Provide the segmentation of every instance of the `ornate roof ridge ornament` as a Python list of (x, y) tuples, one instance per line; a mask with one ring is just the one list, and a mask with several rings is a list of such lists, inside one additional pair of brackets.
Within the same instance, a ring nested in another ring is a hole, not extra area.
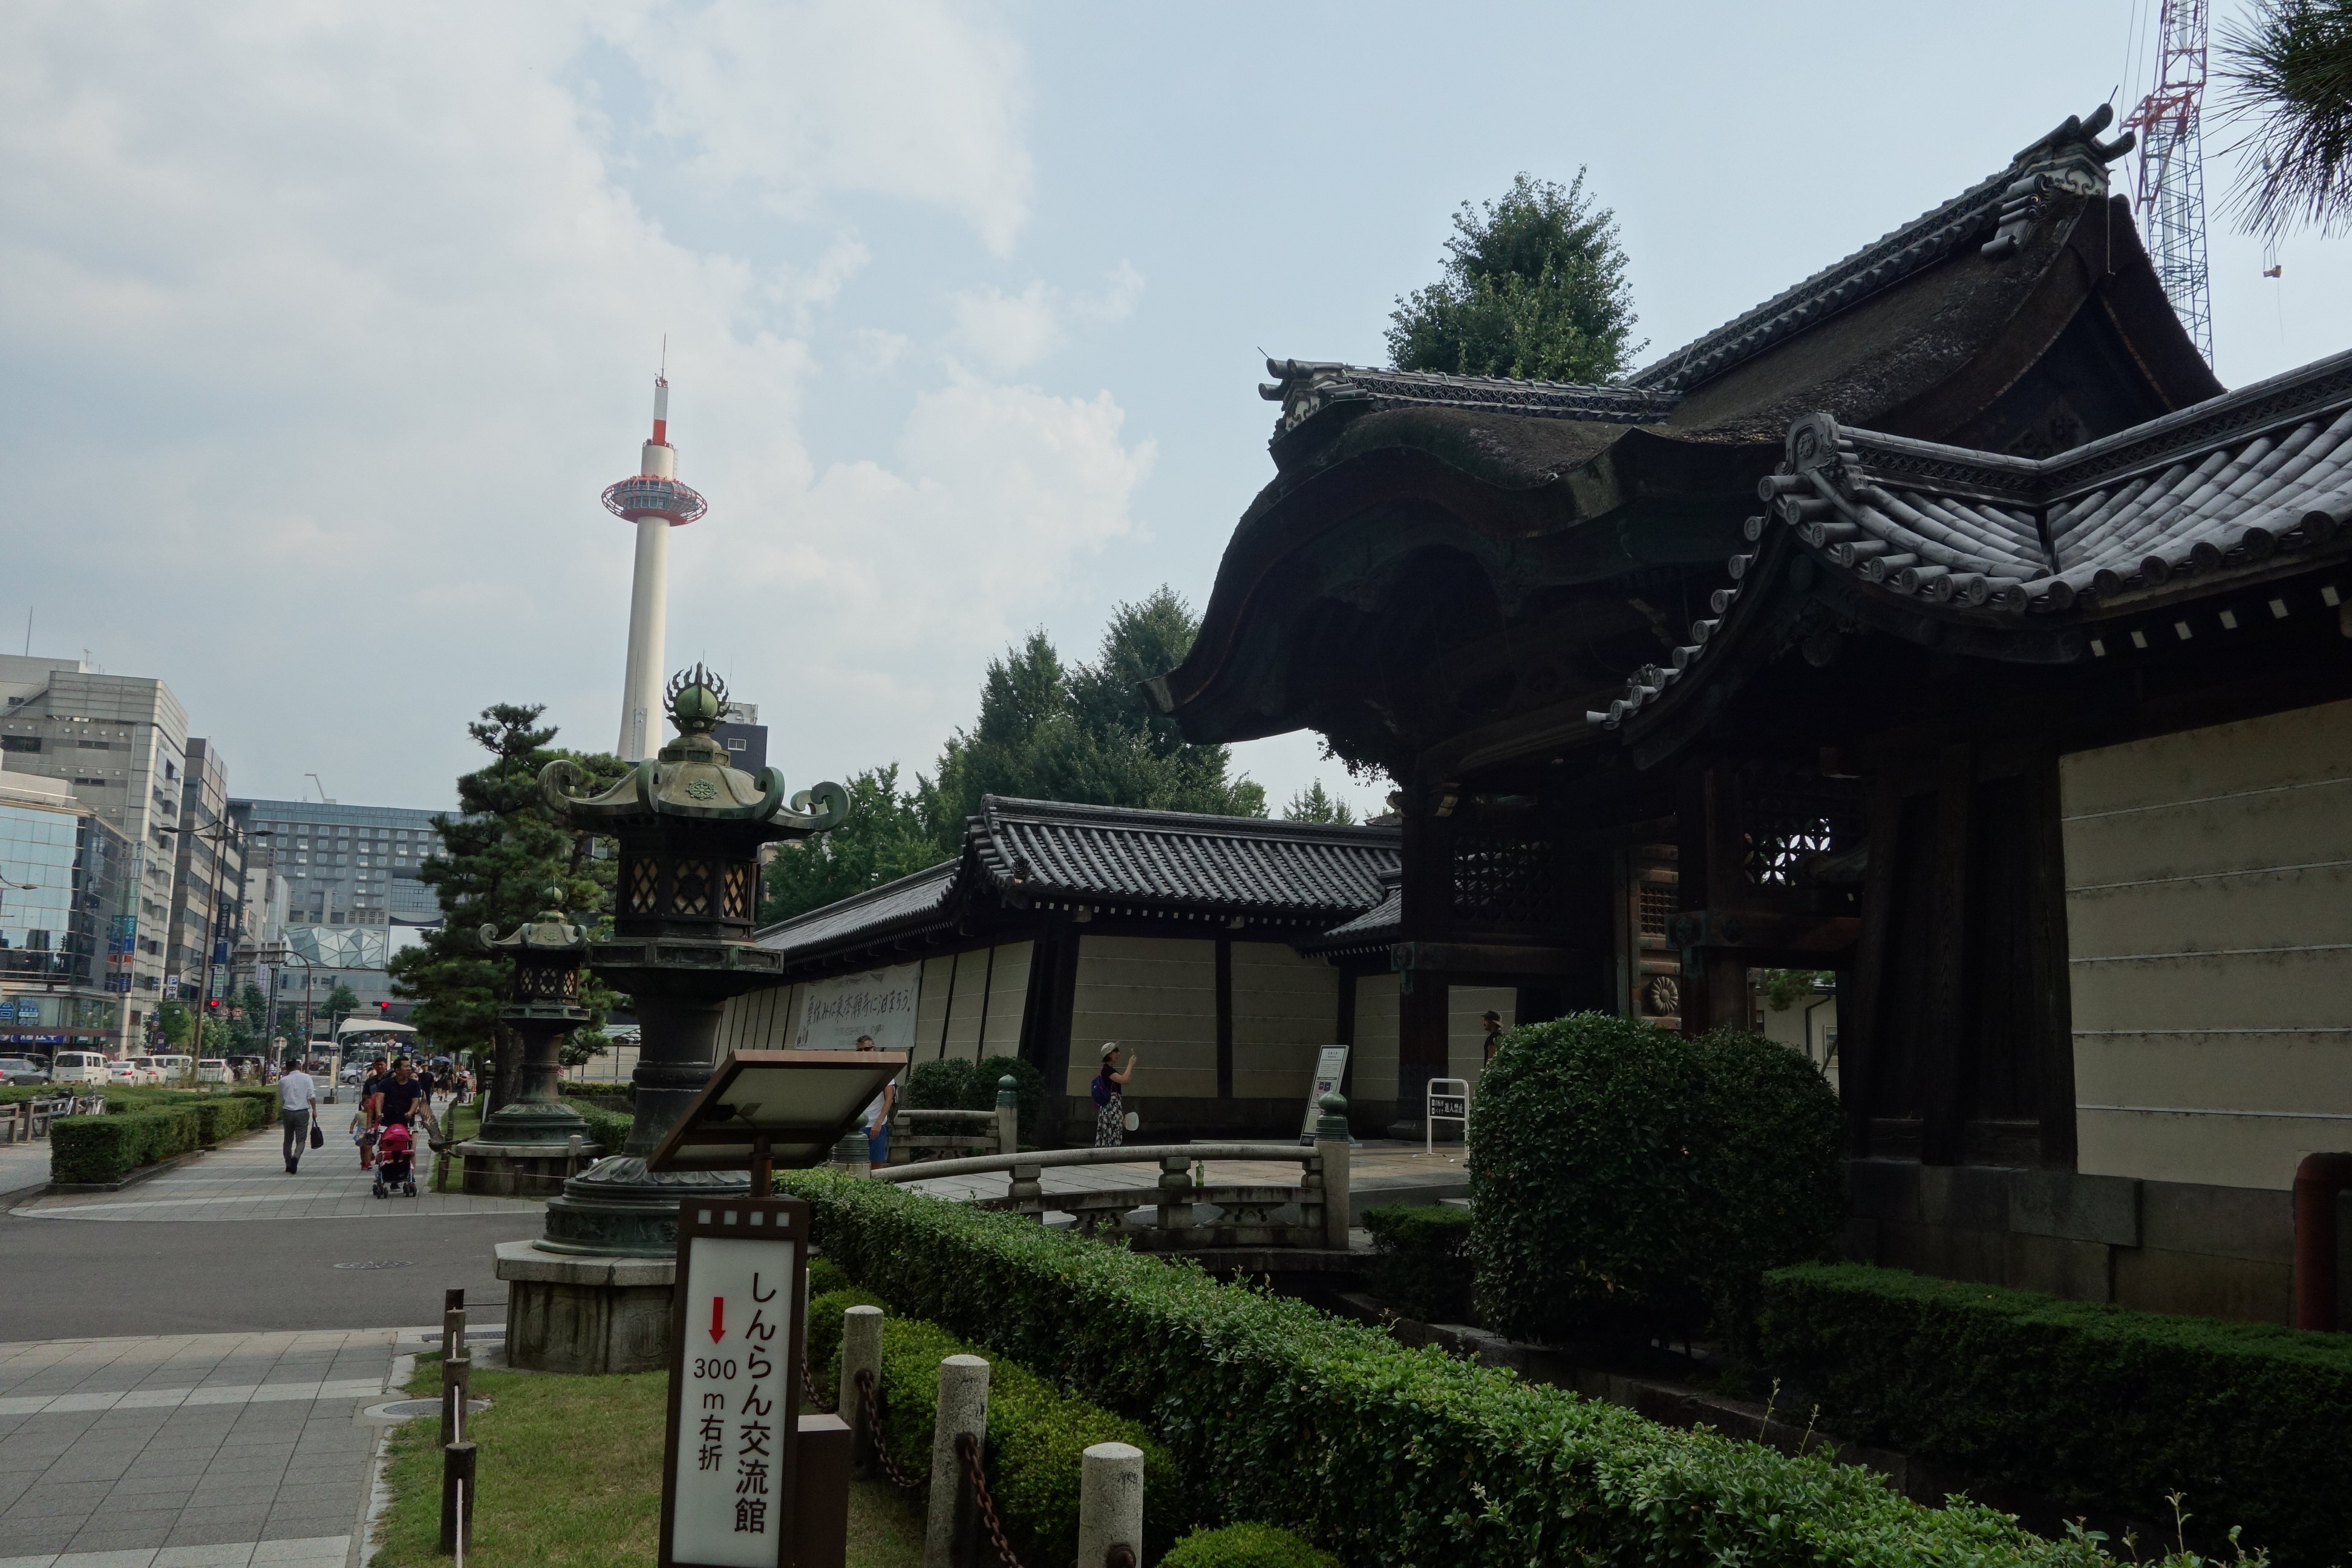
[(567, 922), (562, 888), (551, 884), (543, 890), (548, 907), (534, 919), (523, 921), (510, 936), (499, 937), (496, 924), (487, 922), (478, 929), (478, 939), (483, 948), (503, 955), (519, 956), (526, 950), (534, 953), (576, 951), (584, 952), (588, 938), (585, 928)]
[(833, 828), (847, 818), (848, 795), (837, 783), (823, 782), (786, 798), (783, 773), (771, 765), (754, 775), (728, 765), (726, 751), (711, 734), (725, 709), (724, 681), (699, 663), (670, 680), (666, 705), (679, 734), (655, 755), (635, 764), (628, 774), (601, 794), (591, 796), (576, 793), (587, 781), (583, 770), (567, 758), (550, 763), (540, 774), (541, 792), (551, 811), (569, 826), (591, 831), (605, 829), (619, 822), (665, 816), (762, 825), (777, 830), (767, 837), (802, 837)]

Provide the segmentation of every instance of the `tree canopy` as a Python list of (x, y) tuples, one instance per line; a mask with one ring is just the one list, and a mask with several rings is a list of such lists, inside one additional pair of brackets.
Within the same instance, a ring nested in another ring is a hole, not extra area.
[[(496, 1016), (507, 998), (511, 963), (478, 946), (479, 927), (492, 924), (503, 934), (546, 908), (551, 886), (579, 921), (596, 928), (608, 904), (615, 863), (594, 856), (593, 836), (576, 832), (556, 819), (539, 793), (538, 774), (549, 762), (566, 756), (581, 766), (592, 792), (616, 783), (629, 766), (614, 755), (551, 750), (557, 729), (539, 726), (541, 706), (502, 704), (485, 709), (467, 732), (492, 758), (485, 767), (457, 781), (460, 811), (434, 817), (443, 847), (421, 865), (417, 877), (436, 890), (446, 915), (443, 927), (390, 961), (394, 994), (416, 1002), (409, 1020), (443, 1052), (499, 1047), (503, 1067), (513, 1045)], [(583, 969), (581, 994), (593, 1020), (581, 1033), (591, 1047), (616, 997)]]
[(1035, 630), (988, 664), (976, 721), (948, 739), (933, 773), (901, 791), (896, 763), (858, 773), (850, 783), (852, 812), (841, 828), (779, 852), (766, 872), (761, 919), (772, 923), (923, 868), (961, 853), (964, 824), (987, 795), (1234, 816), (1265, 816), (1265, 791), (1252, 780), (1228, 778), (1229, 748), (1187, 743), (1172, 721), (1149, 706), (1140, 683), (1181, 663), (1200, 626), (1184, 599), (1165, 586), (1139, 602), (1117, 605), (1093, 662), (1066, 665), (1046, 633)]
[(1297, 793), (1283, 813), (1284, 820), (1318, 824), (1349, 825), (1355, 822), (1354, 810), (1345, 802), (1330, 795), (1318, 779), (1312, 782), (1308, 788)]
[(1386, 336), (1397, 369), (1591, 384), (1610, 381), (1622, 374), (1642, 345), (1630, 341), (1635, 319), (1613, 212), (1593, 204), (1581, 170), (1567, 186), (1520, 173), (1500, 200), (1462, 205), (1455, 216), (1440, 280), (1399, 300)]
[(2338, 233), (2352, 217), (2352, 0), (2258, 0), (2252, 17), (2225, 26), (2221, 54), (2226, 118), (2252, 122), (2231, 204), (2244, 230), (2275, 236), (2305, 223)]

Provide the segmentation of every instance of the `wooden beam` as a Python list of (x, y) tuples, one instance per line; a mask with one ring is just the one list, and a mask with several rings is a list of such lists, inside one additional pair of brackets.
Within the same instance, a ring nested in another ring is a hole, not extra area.
[(1463, 942), (1400, 942), (1391, 947), (1391, 963), (1397, 971), (1414, 970), (1483, 975), (1523, 974), (1542, 975), (1587, 973), (1601, 962), (1591, 953), (1560, 947)]
[(1956, 1165), (1964, 1160), (1963, 1052), (1972, 1047), (1966, 1026), (1971, 1009), (1965, 990), (1969, 943), (1970, 821), (1973, 794), (1970, 748), (1959, 744), (1942, 749), (1937, 772), (1934, 860), (1934, 910), (1927, 1018), (1921, 1042), (1922, 1163)]

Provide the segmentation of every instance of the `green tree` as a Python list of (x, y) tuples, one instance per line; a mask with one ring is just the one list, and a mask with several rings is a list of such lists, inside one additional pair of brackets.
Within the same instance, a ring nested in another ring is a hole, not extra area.
[(1353, 810), (1348, 804), (1330, 795), (1318, 778), (1307, 789), (1297, 793), (1283, 813), (1284, 820), (1304, 823), (1350, 825), (1356, 821)]
[(349, 1016), (359, 1008), (359, 997), (350, 986), (338, 980), (325, 1000), (321, 1011), (330, 1016), (342, 1015)]
[(851, 805), (848, 817), (840, 827), (807, 839), (782, 843), (763, 876), (762, 922), (774, 923), (925, 868), (944, 858), (915, 792), (899, 790), (897, 763), (856, 773), (846, 784)]
[(155, 1022), (163, 1042), (176, 1052), (192, 1038), (194, 1032), (194, 1011), (178, 999), (162, 1002), (155, 1011)]
[(1502, 199), (1458, 209), (1440, 280), (1398, 300), (1388, 333), (1388, 346), (1398, 369), (1591, 384), (1610, 381), (1622, 374), (1642, 345), (1630, 342), (1635, 317), (1612, 211), (1593, 205), (1581, 169), (1567, 187), (1520, 173)]
[(2226, 119), (2250, 124), (2231, 203), (2243, 230), (2274, 236), (2303, 224), (2315, 225), (2325, 233), (2339, 232), (2352, 216), (2352, 0), (2259, 0), (2251, 17), (2225, 27), (2221, 53)]
[[(520, 1039), (500, 1026), (496, 1015), (507, 998), (511, 963), (479, 947), (479, 927), (493, 924), (502, 934), (547, 908), (551, 887), (577, 919), (596, 928), (614, 880), (614, 861), (596, 856), (593, 836), (572, 830), (548, 811), (537, 778), (545, 764), (564, 756), (580, 764), (591, 791), (605, 788), (624, 776), (628, 766), (611, 754), (583, 754), (551, 749), (556, 728), (539, 726), (541, 706), (501, 704), (486, 709), (467, 731), (492, 758), (488, 765), (457, 780), (459, 811), (433, 818), (443, 847), (420, 866), (418, 879), (435, 889), (446, 915), (444, 927), (391, 960), (394, 994), (415, 1002), (409, 1020), (441, 1050), (488, 1053), (494, 1063), (493, 1110), (520, 1079)], [(587, 1031), (598, 1031), (617, 997), (583, 970), (582, 1004), (593, 1016)]]

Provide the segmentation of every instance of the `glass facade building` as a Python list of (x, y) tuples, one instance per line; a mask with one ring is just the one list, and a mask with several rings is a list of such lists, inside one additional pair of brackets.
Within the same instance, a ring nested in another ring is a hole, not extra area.
[(135, 876), (131, 846), (88, 808), (65, 800), (55, 805), (0, 797), (0, 1047), (111, 1049), (131, 980), (128, 960), (135, 936), (135, 918), (124, 909)]

